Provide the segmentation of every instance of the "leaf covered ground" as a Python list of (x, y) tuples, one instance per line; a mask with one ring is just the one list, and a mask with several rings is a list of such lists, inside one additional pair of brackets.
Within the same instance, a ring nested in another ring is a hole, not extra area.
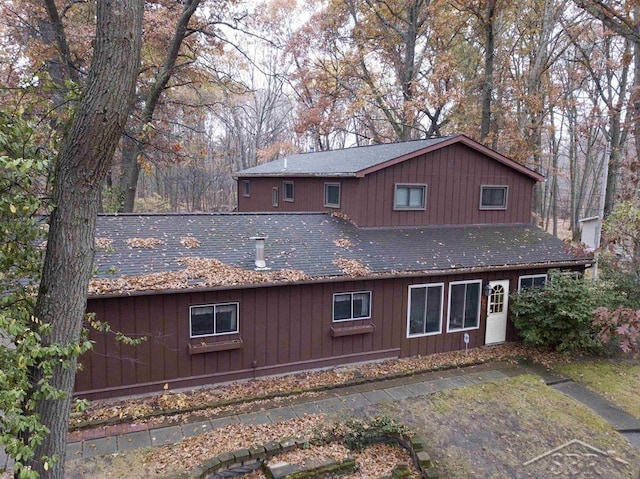
[(183, 411), (184, 415), (196, 411), (199, 415), (214, 416), (229, 413), (237, 414), (257, 406), (266, 399), (278, 401), (278, 397), (284, 397), (294, 394), (310, 395), (320, 389), (350, 384), (356, 381), (380, 379), (448, 368), (454, 368), (500, 360), (511, 360), (526, 358), (545, 365), (564, 363), (570, 360), (568, 356), (552, 353), (541, 353), (518, 344), (508, 344), (496, 347), (471, 349), (466, 353), (462, 351), (396, 359), (319, 371), (304, 372), (283, 376), (263, 378), (183, 391), (170, 391), (160, 394), (114, 401), (97, 401), (81, 413), (72, 415), (71, 427), (118, 421), (166, 420), (165, 411)]

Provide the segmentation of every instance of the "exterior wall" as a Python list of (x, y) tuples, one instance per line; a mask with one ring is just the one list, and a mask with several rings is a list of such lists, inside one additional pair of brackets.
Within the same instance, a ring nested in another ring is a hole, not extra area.
[[(345, 193), (344, 211), (358, 226), (399, 226), (530, 223), (534, 181), (502, 164), (462, 144), (455, 144), (367, 175), (360, 181), (356, 194)], [(393, 211), (395, 185), (400, 183), (427, 184), (425, 210)], [(480, 210), (480, 193), (481, 185), (493, 185), (508, 186), (506, 210)]]
[[(482, 279), (484, 285), (489, 280), (510, 279), (510, 291), (517, 291), (519, 274), (532, 274), (545, 271), (528, 270), (433, 277), (396, 278), (262, 287), (202, 292), (186, 292), (109, 298), (94, 298), (89, 300), (88, 311), (96, 313), (97, 319), (108, 321), (114, 329), (132, 336), (148, 336), (147, 341), (135, 347), (120, 344), (110, 335), (93, 331), (94, 349), (80, 359), (84, 367), (76, 376), (76, 391), (78, 395), (92, 399), (161, 391), (166, 383), (173, 389), (259, 376), (392, 357), (422, 355), (464, 349), (463, 332), (446, 333), (449, 281)], [(407, 306), (409, 285), (444, 282), (443, 334), (407, 339)], [(189, 306), (238, 301), (239, 334), (189, 339)], [(371, 319), (336, 323), (332, 321), (333, 293), (372, 291)], [(194, 354), (189, 354), (189, 344), (196, 345), (243, 340), (242, 348)], [(483, 296), (479, 329), (469, 330), (471, 348), (484, 345), (486, 300)], [(369, 325), (376, 326), (373, 332), (333, 337), (330, 328)], [(511, 323), (507, 330), (507, 340), (517, 339)]]
[[(462, 144), (455, 144), (366, 175), (362, 178), (295, 178), (275, 177), (251, 178), (251, 197), (244, 197), (242, 193), (242, 181), (247, 178), (239, 178), (238, 211), (281, 211), (285, 212), (302, 211), (312, 212), (337, 210), (324, 207), (324, 182), (341, 182), (341, 209), (356, 225), (365, 227), (527, 223), (531, 223), (531, 215), (534, 180)], [(394, 209), (394, 190), (397, 183), (427, 185), (425, 210), (399, 211)], [(480, 210), (480, 189), (481, 185), (508, 185), (507, 206), (506, 210)], [(295, 186), (295, 202), (286, 202), (282, 200), (283, 181), (293, 181)], [(277, 187), (280, 195), (278, 208), (272, 206), (272, 187)]]
[[(324, 183), (341, 183), (341, 204), (344, 204), (342, 200), (345, 196), (345, 189), (351, 193), (359, 180), (354, 178), (320, 178), (298, 177), (270, 177), (256, 178), (238, 178), (238, 212), (315, 212), (344, 210), (344, 208), (324, 207)], [(294, 201), (283, 201), (284, 182), (294, 182)], [(242, 181), (246, 179), (250, 180), (250, 196), (247, 197), (243, 195)], [(272, 203), (272, 188), (278, 188), (279, 200), (277, 208)]]

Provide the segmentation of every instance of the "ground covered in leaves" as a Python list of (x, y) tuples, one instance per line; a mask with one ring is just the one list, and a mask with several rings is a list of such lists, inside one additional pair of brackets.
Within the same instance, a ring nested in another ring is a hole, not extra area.
[(474, 348), (466, 353), (461, 351), (398, 359), (334, 368), (328, 370), (305, 372), (284, 376), (262, 378), (185, 391), (168, 391), (163, 394), (113, 401), (96, 401), (81, 413), (73, 413), (70, 428), (97, 425), (102, 423), (135, 420), (167, 421), (168, 410), (175, 421), (184, 421), (184, 414), (196, 413), (201, 416), (216, 416), (228, 413), (238, 414), (259, 406), (266, 400), (278, 401), (293, 394), (313, 395), (315, 391), (357, 382), (409, 375), (420, 372), (459, 367), (499, 360), (511, 360), (526, 358), (545, 365), (550, 365), (568, 362), (569, 356), (552, 353), (544, 353), (516, 344), (508, 344), (496, 347)]
[[(163, 477), (170, 474), (186, 472), (199, 463), (222, 453), (282, 439), (286, 437), (294, 437), (301, 440), (310, 441), (328, 424), (326, 415), (321, 414), (274, 424), (253, 426), (238, 424), (229, 425), (194, 437), (184, 439), (176, 444), (139, 451), (134, 451), (86, 460), (74, 460), (67, 463), (67, 477), (74, 479), (99, 479), (129, 477)], [(377, 478), (389, 475), (394, 467), (399, 464), (410, 464), (413, 474), (417, 474), (417, 470), (412, 463), (408, 452), (400, 446), (385, 444), (374, 444), (360, 451), (351, 451), (337, 441), (328, 444), (312, 445), (304, 449), (299, 449), (273, 457), (272, 462), (284, 461), (293, 464), (301, 464), (314, 459), (327, 459), (342, 460), (349, 455), (353, 456), (358, 466), (358, 472), (343, 477), (349, 479)], [(245, 479), (267, 479), (263, 471), (257, 470), (244, 476)]]

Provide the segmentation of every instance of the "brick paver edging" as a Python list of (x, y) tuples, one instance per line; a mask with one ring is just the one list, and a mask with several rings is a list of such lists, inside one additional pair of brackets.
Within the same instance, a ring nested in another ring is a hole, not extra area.
[[(278, 442), (271, 442), (220, 454), (209, 459), (196, 466), (188, 472), (168, 476), (164, 479), (204, 479), (218, 472), (248, 466), (252, 468), (264, 467), (265, 461), (274, 456), (300, 448), (306, 449), (310, 447), (309, 442), (289, 438)], [(426, 442), (423, 437), (416, 435), (406, 436), (382, 436), (371, 442), (378, 442), (395, 443), (407, 449), (414, 463), (420, 472), (423, 479), (439, 479), (433, 462), (424, 448)], [(335, 471), (348, 470), (354, 465), (353, 458), (349, 457), (344, 461), (333, 461), (317, 463), (311, 462), (309, 466), (282, 465), (267, 471), (268, 477), (276, 478), (283, 477), (314, 477), (322, 470), (330, 470)]]

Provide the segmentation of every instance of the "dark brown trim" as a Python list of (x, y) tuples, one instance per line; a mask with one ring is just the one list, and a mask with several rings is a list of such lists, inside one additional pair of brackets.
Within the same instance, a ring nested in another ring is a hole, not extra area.
[(320, 368), (353, 363), (395, 358), (400, 356), (401, 348), (392, 348), (384, 350), (342, 355), (324, 359), (299, 361), (285, 364), (243, 369), (220, 373), (209, 374), (180, 378), (172, 380), (164, 380), (83, 391), (75, 394), (75, 396), (89, 399), (115, 397), (123, 397), (130, 395), (157, 392), (163, 391), (167, 383), (172, 390), (200, 385), (209, 384), (245, 379), (249, 376), (267, 376), (277, 374), (299, 372), (307, 367)]

